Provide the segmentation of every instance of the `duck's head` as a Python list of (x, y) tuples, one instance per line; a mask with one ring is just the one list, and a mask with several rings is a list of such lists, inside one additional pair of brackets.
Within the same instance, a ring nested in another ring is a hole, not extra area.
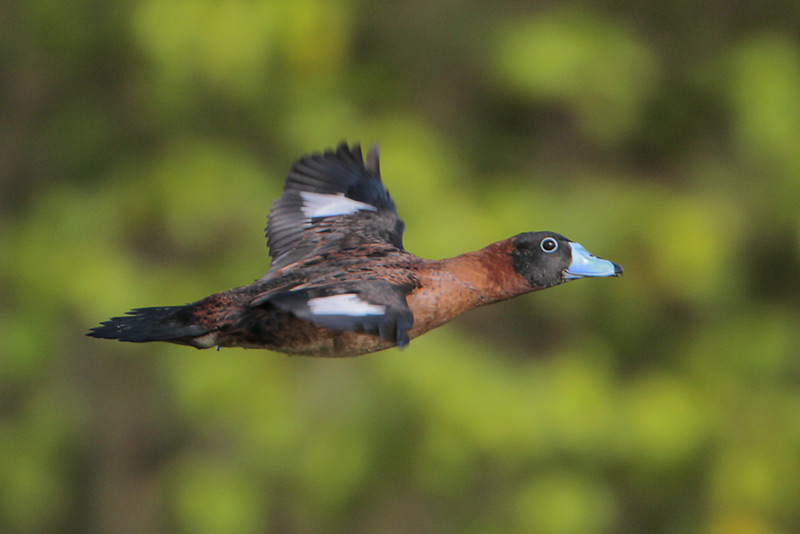
[(619, 264), (597, 257), (590, 253), (580, 244), (572, 241), (559, 234), (552, 232), (529, 232), (520, 234), (512, 238), (513, 243), (512, 258), (515, 271), (524, 277), (533, 288), (537, 289), (549, 287), (579, 278), (621, 276), (624, 270)]

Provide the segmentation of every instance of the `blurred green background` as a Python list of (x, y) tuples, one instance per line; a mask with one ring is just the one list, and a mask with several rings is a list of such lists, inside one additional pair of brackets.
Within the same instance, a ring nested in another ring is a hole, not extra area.
[[(86, 1), (25, 0), (0, 7), (0, 332), (0, 531), (4, 533), (373, 533), (666, 533), (759, 534), (800, 532), (800, 3), (785, 1), (759, 3), (436, 1)], [(383, 176), (407, 224), (408, 250), (430, 259), (456, 255), (524, 231), (555, 230), (626, 267), (624, 278), (581, 281), (475, 311), (412, 342), (408, 349), (343, 360), (304, 359), (250, 350), (200, 351), (166, 344), (134, 345), (85, 338), (88, 327), (133, 307), (186, 303), (260, 277), (269, 266), (262, 226), (293, 159), (344, 140), (381, 143)]]

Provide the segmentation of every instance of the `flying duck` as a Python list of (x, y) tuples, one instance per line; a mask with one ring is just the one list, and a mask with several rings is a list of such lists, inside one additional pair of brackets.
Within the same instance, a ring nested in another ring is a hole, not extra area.
[(294, 355), (329, 357), (359, 356), (396, 346), (402, 348), (418, 336), (449, 321), (468, 310), (581, 278), (619, 276), (624, 272), (620, 265), (594, 256), (581, 245), (553, 232), (525, 232), (475, 251), (442, 260), (423, 259), (405, 250), (403, 243), (405, 225), (380, 177), (378, 144), (373, 146), (364, 162), (360, 146), (341, 143), (337, 149), (304, 157), (292, 165), (281, 197), (274, 204), (268, 218), (266, 236), (272, 263), (265, 276), (251, 284), (217, 293), (187, 305), (137, 308), (91, 329), (87, 336), (131, 342), (161, 341), (203, 348), (235, 347), (258, 348)]

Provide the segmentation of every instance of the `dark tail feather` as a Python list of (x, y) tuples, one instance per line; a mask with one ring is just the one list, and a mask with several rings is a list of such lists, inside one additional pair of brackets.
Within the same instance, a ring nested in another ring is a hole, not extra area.
[(189, 339), (206, 334), (210, 330), (195, 323), (195, 317), (191, 305), (183, 306), (155, 307), (133, 309), (124, 316), (112, 318), (101, 323), (102, 326), (94, 327), (86, 335), (91, 337), (133, 342), (165, 341), (179, 343), (187, 343)]

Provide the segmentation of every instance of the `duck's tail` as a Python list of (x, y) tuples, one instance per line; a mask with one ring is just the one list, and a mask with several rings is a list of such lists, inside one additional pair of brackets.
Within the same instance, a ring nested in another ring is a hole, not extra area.
[(109, 339), (117, 339), (121, 341), (141, 343), (155, 341), (163, 341), (181, 344), (194, 345), (193, 340), (210, 332), (208, 328), (200, 324), (195, 313), (195, 304), (182, 306), (154, 307), (132, 309), (125, 316), (115, 317), (101, 323), (101, 326), (92, 328), (86, 335), (91, 337)]

